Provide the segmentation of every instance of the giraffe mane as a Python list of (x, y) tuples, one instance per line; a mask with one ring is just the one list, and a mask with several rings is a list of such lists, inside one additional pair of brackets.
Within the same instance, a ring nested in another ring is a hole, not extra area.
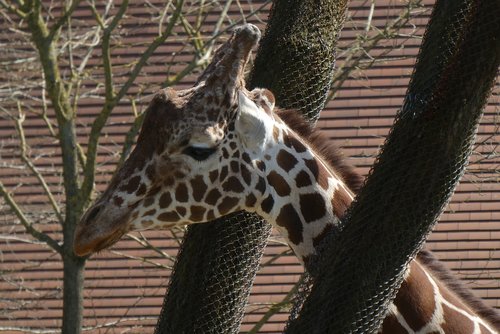
[(475, 312), (485, 320), (489, 322), (495, 328), (500, 328), (500, 313), (496, 309), (485, 304), (483, 300), (475, 295), (473, 293), (470, 288), (466, 287), (463, 282), (458, 279), (440, 260), (436, 258), (432, 252), (423, 248), (417, 255), (417, 260), (428, 269), (430, 270), (433, 275), (437, 278), (459, 297), (459, 298)]
[(345, 157), (339, 148), (325, 135), (310, 125), (310, 123), (295, 110), (287, 110), (275, 109), (276, 114), (294, 131), (301, 137), (307, 141), (317, 154), (318, 152), (334, 170), (339, 173), (342, 179), (351, 190), (356, 194), (363, 184), (363, 177), (355, 171), (355, 168), (346, 161)]

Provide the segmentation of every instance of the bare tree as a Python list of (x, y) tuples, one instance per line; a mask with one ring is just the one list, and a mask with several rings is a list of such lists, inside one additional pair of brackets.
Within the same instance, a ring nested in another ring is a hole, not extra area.
[[(63, 306), (62, 333), (79, 333), (82, 328), (82, 292), (85, 258), (77, 257), (73, 252), (74, 229), (81, 215), (92, 199), (97, 179), (102, 172), (98, 169), (105, 127), (112, 114), (124, 104), (132, 105), (132, 123), (119, 154), (112, 153), (109, 160), (120, 163), (129, 151), (143, 117), (135, 103), (158, 86), (145, 82), (139, 82), (136, 78), (147, 75), (145, 70), (155, 52), (168, 40), (180, 44), (177, 52), (169, 55), (161, 86), (165, 87), (179, 82), (198, 68), (205, 65), (211, 54), (218, 36), (238, 22), (259, 12), (260, 7), (251, 6), (235, 18), (227, 14), (232, 2), (220, 3), (216, 1), (193, 1), (188, 3), (183, 0), (170, 1), (163, 5), (146, 2), (150, 16), (146, 19), (134, 16), (134, 10), (138, 5), (125, 0), (116, 5), (113, 1), (84, 1), (76, 0), (59, 3), (37, 0), (12, 1), (0, 0), (0, 15), (5, 21), (4, 41), (9, 40), (7, 49), (2, 52), (2, 72), (7, 77), (1, 87), (2, 117), (10, 119), (15, 130), (3, 154), (4, 170), (22, 169), (26, 181), (18, 180), (14, 184), (7, 180), (0, 182), (0, 192), (8, 209), (33, 239), (22, 241), (43, 243), (60, 256), (63, 264)], [(139, 25), (148, 20), (156, 22), (156, 30), (148, 41), (131, 42), (142, 45), (142, 54), (132, 60), (120, 61), (116, 55), (128, 48), (124, 36), (134, 30), (123, 27), (132, 22)], [(25, 182), (33, 184), (36, 180), (42, 190), (39, 201), (50, 205), (51, 211), (45, 214), (34, 210), (33, 199), (27, 200), (20, 195)], [(90, 119), (81, 119), (80, 100), (92, 99), (101, 105), (100, 111)], [(47, 130), (41, 138), (27, 138), (25, 127), (43, 120)], [(204, 24), (210, 13), (215, 11), (222, 15), (211, 29), (205, 29)], [(55, 222), (62, 228), (62, 235), (55, 235), (43, 225)], [(83, 23), (81, 10), (92, 14)], [(20, 328), (16, 330), (38, 332), (34, 329)], [(54, 166), (45, 167), (48, 158)], [(47, 145), (51, 145), (52, 154), (47, 152)], [(87, 139), (82, 141), (82, 131)]]

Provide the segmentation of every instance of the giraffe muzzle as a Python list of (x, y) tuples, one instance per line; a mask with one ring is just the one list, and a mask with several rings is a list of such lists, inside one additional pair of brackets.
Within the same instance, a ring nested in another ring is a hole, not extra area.
[(76, 228), (73, 246), (75, 254), (79, 256), (86, 256), (109, 247), (118, 241), (129, 229), (129, 225), (130, 215), (128, 210), (123, 211), (113, 207), (111, 204), (103, 203), (97, 203), (86, 212), (82, 217)]

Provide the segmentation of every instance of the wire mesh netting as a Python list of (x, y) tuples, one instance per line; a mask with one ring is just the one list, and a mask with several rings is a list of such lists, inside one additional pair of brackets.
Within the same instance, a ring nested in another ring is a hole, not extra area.
[[(467, 163), (478, 120), (497, 73), (499, 62), (499, 2), (471, 1), (438, 1), (428, 28), (405, 101), (390, 135), (365, 187), (344, 220), (342, 232), (329, 237), (313, 267), (314, 279), (307, 279), (286, 332), (294, 333), (370, 333), (379, 328), (389, 304), (396, 294), (408, 263), (413, 259), (452, 193)], [(254, 215), (239, 213), (228, 218), (207, 224), (191, 227), (186, 236), (163, 307), (156, 333), (233, 333), (238, 331), (249, 291), (271, 228)], [(275, 92), (279, 106), (298, 109), (313, 122), (317, 119), (330, 87), (334, 56), (334, 46), (345, 9), (345, 2), (292, 1), (275, 1), (265, 36), (262, 42), (251, 78), (251, 86), (267, 87)]]
[(377, 331), (402, 281), (407, 266), (417, 253), (451, 195), (467, 164), (482, 110), (497, 75), (500, 62), (499, 23), (500, 3), (484, 1), (437, 1), (430, 20), (404, 104), (365, 185), (344, 220), (342, 234), (331, 237), (316, 263), (317, 272), (310, 294), (297, 318), (289, 324), (288, 333), (369, 333)]

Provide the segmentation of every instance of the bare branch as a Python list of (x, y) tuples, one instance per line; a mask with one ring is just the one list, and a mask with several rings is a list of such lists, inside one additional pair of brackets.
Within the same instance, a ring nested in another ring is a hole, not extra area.
[(134, 240), (140, 244), (146, 249), (148, 249), (152, 250), (162, 257), (167, 259), (173, 262), (175, 262), (175, 258), (166, 253), (149, 242), (145, 236), (141, 233), (138, 233), (141, 235), (142, 239), (140, 239), (131, 234), (127, 234), (128, 237)]
[(116, 170), (118, 170), (123, 164), (125, 160), (129, 154), (133, 145), (135, 141), (135, 138), (141, 127), (145, 116), (145, 111), (138, 115), (134, 99), (131, 100), (132, 107), (135, 117), (134, 121), (132, 125), (128, 131), (125, 136), (125, 140), (123, 145), (122, 150), (117, 166)]
[(40, 334), (53, 334), (60, 333), (60, 329), (54, 330), (39, 330), (30, 328), (22, 327), (5, 326), (0, 326), (0, 331), (17, 332), (25, 333)]
[(293, 286), (290, 290), (281, 301), (270, 306), (269, 310), (264, 314), (261, 318), (248, 332), (248, 334), (255, 334), (259, 332), (263, 325), (267, 323), (267, 322), (271, 317), (285, 308), (290, 307), (293, 301), (293, 297), (298, 290), (304, 279), (304, 275), (302, 275), (300, 279)]
[(21, 159), (36, 177), (40, 183), (53, 209), (61, 224), (65, 221), (60, 211), (56, 201), (50, 189), (41, 173), (37, 169), (33, 163), (28, 157), (26, 152), (27, 150), (27, 145), (24, 133), (23, 124), (25, 117), (21, 109), (19, 101), (18, 103), (19, 117), (15, 119), (15, 126), (19, 136), (20, 142), (20, 155)]
[(128, 0), (123, 0), (123, 1), (117, 13), (113, 18), (109, 26), (105, 27), (103, 31), (102, 49), (103, 57), (103, 62), (105, 77), (105, 91), (106, 103), (109, 103), (111, 108), (119, 102), (114, 100), (115, 96), (114, 95), (112, 77), (112, 69), (110, 49), (110, 44), (111, 34), (118, 24), (123, 17), (128, 7)]
[(157, 317), (129, 317), (127, 318), (123, 318), (118, 320), (105, 323), (100, 325), (84, 327), (82, 330), (85, 331), (93, 331), (97, 329), (106, 328), (112, 328), (121, 323), (130, 322), (140, 321), (151, 320), (157, 320)]
[(60, 254), (62, 254), (62, 247), (53, 239), (48, 235), (36, 229), (33, 225), (27, 218), (21, 209), (6, 189), (0, 180), (0, 194), (4, 199), (21, 223), (25, 228), (28, 233), (38, 240), (44, 242), (48, 245), (54, 250)]
[(153, 261), (143, 257), (137, 256), (135, 256), (121, 252), (112, 250), (111, 253), (130, 259), (150, 264), (158, 268), (171, 270), (174, 267), (162, 264), (158, 262)]
[[(373, 1), (372, 6), (364, 30), (348, 48), (344, 53), (347, 55), (344, 61), (336, 70), (332, 80), (332, 87), (326, 101), (327, 102), (334, 98), (338, 90), (350, 76), (353, 69), (368, 69), (376, 62), (380, 60), (385, 55), (396, 48), (390, 48), (376, 57), (370, 57), (369, 52), (381, 43), (381, 41), (397, 37), (402, 37), (399, 32), (410, 20), (413, 17), (412, 12), (417, 8), (421, 7), (422, 0), (413, 0), (408, 3), (406, 8), (393, 20), (387, 23), (382, 31), (377, 29), (371, 25), (372, 16), (371, 11), (374, 7)], [(369, 36), (370, 29), (376, 31), (376, 35)], [(416, 37), (414, 34), (409, 34), (407, 39)]]
[(10, 12), (18, 16), (23, 19), (27, 16), (27, 13), (24, 12), (18, 8), (17, 8), (14, 6), (10, 5), (3, 0), (0, 0), (0, 6), (4, 8)]
[(67, 9), (63, 15), (59, 19), (51, 28), (49, 34), (49, 39), (52, 39), (51, 40), (56, 36), (59, 31), (59, 30), (72, 14), (77, 7), (81, 1), (82, 0), (73, 0), (71, 4)]

